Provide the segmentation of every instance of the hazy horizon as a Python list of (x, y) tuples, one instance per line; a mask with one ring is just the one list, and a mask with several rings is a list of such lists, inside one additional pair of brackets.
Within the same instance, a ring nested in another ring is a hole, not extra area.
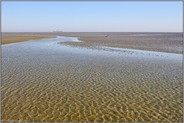
[(182, 1), (170, 2), (155, 2), (126, 2), (124, 1), (120, 2), (114, 1), (94, 2), (74, 2), (72, 1), (68, 2), (64, 1), (58, 2), (12, 2), (8, 2), (4, 1), (2, 4), (2, 32), (51, 32), (55, 31), (72, 32), (183, 32)]
[(65, 33), (183, 33), (183, 31), (181, 32), (124, 32), (126, 31), (122, 32), (112, 32), (108, 31), (104, 32), (106, 31), (102, 32), (91, 32), (87, 31), (83, 32), (71, 32), (67, 31), (69, 32), (61, 31), (56, 32), (52, 31), (48, 32), (50, 31), (45, 32), (47, 31), (44, 32), (44, 31), (37, 32), (39, 31), (33, 31), (35, 32), (31, 31), (33, 32), (29, 31), (21, 32), (22, 31), (18, 32), (19, 31), (13, 32), (6, 32), (2, 31), (2, 33), (60, 33), (58, 32)]

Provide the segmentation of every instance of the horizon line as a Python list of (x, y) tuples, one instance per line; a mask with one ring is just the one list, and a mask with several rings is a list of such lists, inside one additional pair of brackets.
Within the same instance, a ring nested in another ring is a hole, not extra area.
[[(35, 31), (31, 31), (27, 32), (29, 31), (21, 32), (23, 31), (19, 32), (15, 32), (7, 31), (5, 32), (1, 31), (1, 33), (103, 33), (103, 31), (98, 32), (90, 31), (80, 31), (82, 32), (74, 31), (66, 31), (68, 32), (60, 31), (57, 32), (56, 30), (56, 32), (50, 31), (41, 31), (37, 32)], [(176, 31), (170, 32), (172, 31), (166, 32), (164, 32), (160, 31), (162, 32), (156, 31), (152, 31), (154, 32), (149, 31), (151, 32), (137, 31), (138, 32), (130, 31), (132, 32), (128, 31), (127, 32), (125, 31), (114, 31), (111, 33), (115, 32), (113, 33), (117, 32), (121, 32), (124, 33), (122, 32), (127, 33), (183, 33), (183, 31)], [(107, 34), (107, 31), (105, 31), (104, 30), (104, 34), (106, 32)], [(108, 31), (108, 32), (112, 32), (110, 31)]]

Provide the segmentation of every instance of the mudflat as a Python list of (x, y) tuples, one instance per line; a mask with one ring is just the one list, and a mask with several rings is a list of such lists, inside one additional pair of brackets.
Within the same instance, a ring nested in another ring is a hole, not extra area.
[[(6, 37), (11, 39), (10, 43), (11, 42), (16, 42), (16, 37), (14, 38), (9, 36), (28, 36), (24, 38), (29, 38), (29, 36), (29, 35), (34, 37), (31, 38), (45, 38), (49, 36), (68, 36), (77, 37), (83, 42), (67, 42), (64, 44), (70, 45), (84, 47), (102, 46), (106, 46), (122, 48), (138, 49), (152, 51), (168, 52), (173, 53), (177, 53), (182, 54), (183, 41), (182, 37), (182, 33), (145, 33), (119, 32), (27, 32), (29, 33), (23, 32), (25, 33), (3, 33), (2, 36), (5, 41), (3, 41), (4, 43), (8, 42), (8, 40), (6, 41)], [(25, 40), (22, 37), (21, 41)]]
[(67, 42), (66, 44), (77, 46), (87, 47), (98, 46), (106, 46), (122, 48), (138, 49), (152, 51), (168, 52), (173, 53), (182, 53), (182, 33), (120, 33), (112, 33), (108, 32), (110, 33), (67, 33), (62, 35), (69, 36), (74, 36), (79, 37), (79, 39), (83, 42)]
[(3, 35), (1, 44), (5, 44), (14, 43), (26, 41), (32, 40), (36, 40), (40, 39), (49, 38), (49, 36), (26, 36), (20, 35), (22, 36), (4, 36)]

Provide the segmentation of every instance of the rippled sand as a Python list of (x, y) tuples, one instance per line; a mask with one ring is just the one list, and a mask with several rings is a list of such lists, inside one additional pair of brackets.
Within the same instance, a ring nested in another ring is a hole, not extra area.
[(182, 96), (183, 91), (182, 76), (182, 60), (170, 60), (162, 58), (142, 57), (135, 57), (119, 55), (105, 55), (76, 53), (76, 52), (60, 50), (56, 50), (49, 45), (42, 48), (31, 42), (25, 42), (21, 44), (3, 46), (2, 67), (2, 117), (2, 121), (56, 122), (75, 122), (79, 121), (88, 122), (103, 122), (115, 122), (119, 121), (124, 122), (131, 122), (135, 121), (144, 122), (150, 121), (169, 122), (183, 122), (183, 100)]

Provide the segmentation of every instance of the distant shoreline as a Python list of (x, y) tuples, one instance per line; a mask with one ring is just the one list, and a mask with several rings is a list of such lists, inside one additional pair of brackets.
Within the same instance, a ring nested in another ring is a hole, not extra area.
[(32, 40), (37, 40), (41, 39), (50, 38), (49, 36), (25, 36), (21, 35), (23, 36), (8, 36), (2, 37), (2, 41), (1, 44), (7, 44), (21, 42)]
[(182, 54), (183, 52), (182, 48), (183, 38), (182, 39), (183, 34), (179, 32), (180, 33), (172, 32), (167, 33), (161, 32), (131, 32), (80, 32), (19, 32), (21, 33), (15, 32), (6, 32), (2, 33), (2, 44), (6, 44), (20, 42), (31, 40), (35, 40), (47, 38), (51, 38), (57, 36), (64, 36), (79, 37), (79, 40), (83, 41), (81, 42), (67, 42), (63, 44), (82, 47), (101, 46), (108, 46), (118, 48), (125, 48), (136, 49), (152, 51), (156, 51), (172, 53)]

